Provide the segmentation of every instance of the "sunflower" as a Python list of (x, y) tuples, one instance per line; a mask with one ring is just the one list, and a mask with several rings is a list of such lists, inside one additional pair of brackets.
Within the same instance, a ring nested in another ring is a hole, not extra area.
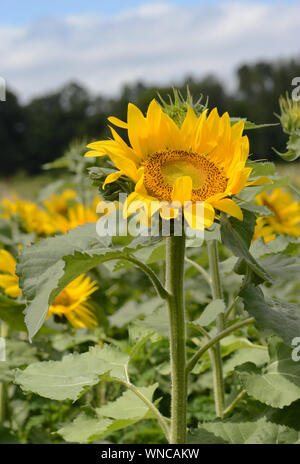
[(43, 201), (43, 203), (48, 211), (52, 214), (65, 214), (67, 213), (71, 203), (77, 196), (77, 194), (75, 190), (69, 189), (65, 189), (60, 195), (54, 194), (53, 194), (47, 199)]
[[(146, 118), (134, 104), (128, 104), (127, 123), (113, 117), (108, 118), (110, 123), (128, 131), (129, 145), (120, 137), (114, 128), (110, 127), (113, 139), (94, 142), (88, 145), (89, 151), (85, 156), (91, 157), (108, 155), (119, 170), (108, 175), (103, 186), (118, 180), (120, 176), (127, 176), (135, 185), (134, 191), (129, 194), (124, 209), (125, 217), (144, 206), (150, 217), (159, 209), (162, 217), (169, 219), (177, 215), (181, 205), (184, 205), (183, 212), (188, 224), (193, 228), (203, 229), (212, 226), (217, 211), (222, 211), (242, 220), (243, 216), (241, 208), (231, 198), (248, 185), (260, 185), (270, 180), (263, 178), (247, 182), (252, 169), (245, 166), (249, 153), (248, 137), (242, 135), (244, 127), (243, 119), (232, 126), (227, 112), (220, 117), (215, 107), (209, 114), (207, 109), (197, 116), (191, 106), (187, 105), (187, 111), (183, 123), (178, 125), (165, 113), (156, 101), (152, 100), (148, 108)], [(180, 205), (164, 213), (164, 205), (175, 203)], [(198, 218), (196, 204), (202, 204), (202, 218)]]
[[(75, 328), (84, 327), (92, 328), (98, 325), (97, 317), (96, 317), (93, 304), (89, 301), (89, 297), (98, 289), (96, 282), (92, 281), (89, 276), (81, 275), (70, 283), (56, 298), (49, 308), (47, 318), (54, 314), (60, 317), (65, 317)], [(0, 287), (4, 289), (5, 294), (12, 298), (18, 298), (21, 294), (21, 290), (19, 287), (19, 279), (15, 272), (16, 264), (16, 260), (7, 250), (0, 249)]]
[(99, 203), (99, 198), (97, 198), (94, 203), (94, 205), (92, 208), (82, 204), (78, 204), (69, 208), (66, 215), (59, 214), (53, 216), (53, 221), (57, 229), (58, 230), (64, 233), (81, 225), (88, 223), (95, 223), (99, 219), (95, 211), (96, 209), (96, 203)]
[(276, 238), (276, 235), (281, 234), (288, 235), (296, 237), (300, 237), (300, 204), (298, 201), (294, 201), (291, 194), (282, 188), (277, 188), (269, 192), (263, 192), (255, 197), (258, 205), (266, 206), (273, 214), (268, 216), (260, 217), (257, 220), (253, 240), (255, 240), (260, 237), (263, 237), (264, 241), (268, 242)]
[(16, 194), (13, 199), (5, 198), (1, 201), (1, 217), (9, 219), (12, 218), (16, 218), (19, 220), (22, 227), (27, 233), (35, 233), (40, 236), (47, 236), (52, 235), (57, 231), (53, 222), (50, 214), (39, 207), (36, 203), (25, 200), (21, 200)]
[(13, 298), (17, 298), (21, 295), (21, 291), (18, 284), (19, 280), (16, 274), (15, 275), (16, 262), (15, 258), (7, 251), (1, 248), (0, 253), (0, 287), (4, 289), (5, 294)]
[(98, 288), (95, 282), (91, 280), (89, 276), (81, 275), (69, 284), (56, 298), (49, 308), (47, 319), (52, 315), (56, 315), (60, 317), (65, 317), (75, 328), (84, 327), (92, 328), (97, 326), (98, 322), (95, 314), (93, 305), (88, 300), (91, 294), (95, 292)]

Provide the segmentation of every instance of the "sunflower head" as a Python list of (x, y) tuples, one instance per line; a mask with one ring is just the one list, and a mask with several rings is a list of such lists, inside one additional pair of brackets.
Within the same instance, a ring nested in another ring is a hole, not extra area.
[(21, 228), (28, 233), (35, 233), (40, 236), (47, 236), (52, 235), (57, 231), (53, 222), (50, 214), (35, 203), (31, 201), (23, 200), (15, 195), (13, 199), (8, 198), (4, 198), (1, 202), (0, 206), (1, 210), (1, 216), (7, 219), (14, 218), (19, 222)]
[(77, 278), (68, 285), (56, 298), (49, 308), (47, 319), (52, 315), (65, 318), (76, 328), (85, 327), (92, 328), (96, 327), (98, 323), (93, 304), (89, 301), (89, 297), (98, 289), (97, 285), (88, 276), (82, 275)]
[[(233, 201), (233, 197), (248, 185), (260, 185), (270, 181), (264, 177), (248, 183), (252, 169), (245, 166), (249, 153), (248, 137), (243, 135), (244, 123), (243, 119), (232, 126), (227, 112), (220, 117), (216, 108), (209, 113), (207, 108), (198, 115), (192, 107), (186, 104), (184, 118), (176, 123), (162, 108), (156, 101), (152, 100), (145, 115), (134, 105), (129, 103), (126, 123), (114, 117), (108, 118), (111, 124), (127, 131), (130, 144), (126, 143), (111, 125), (112, 139), (95, 142), (88, 145), (91, 150), (85, 156), (108, 156), (118, 169), (108, 175), (103, 186), (117, 181), (122, 177), (130, 179), (135, 189), (130, 193), (124, 206), (124, 215), (127, 216), (143, 206), (149, 216), (159, 211), (164, 218), (163, 207), (170, 203), (173, 213), (166, 218), (176, 217), (180, 206), (187, 222), (193, 228), (204, 229), (212, 224), (219, 211), (223, 211), (241, 220), (243, 216), (240, 207)], [(200, 203), (202, 208), (195, 207)], [(202, 211), (200, 218), (198, 210)]]
[(18, 284), (19, 283), (19, 279), (15, 273), (16, 263), (15, 258), (7, 251), (1, 248), (0, 253), (0, 286), (4, 291), (6, 295), (12, 298), (17, 298), (21, 295), (21, 291)]
[(66, 214), (73, 201), (74, 201), (77, 196), (77, 192), (71, 189), (65, 189), (60, 195), (54, 194), (53, 194), (43, 202), (47, 210), (52, 214)]
[(300, 204), (298, 201), (294, 201), (292, 195), (287, 191), (282, 188), (277, 188), (271, 191), (267, 191), (263, 192), (256, 197), (257, 204), (265, 206), (273, 213), (268, 216), (260, 217), (257, 220), (253, 240), (262, 237), (266, 243), (276, 238), (276, 236), (282, 234), (296, 237), (300, 237)]
[(80, 203), (74, 205), (67, 209), (66, 215), (60, 214), (55, 214), (52, 219), (56, 229), (61, 232), (66, 233), (70, 230), (87, 223), (93, 223), (97, 222), (98, 218), (96, 211), (96, 207), (99, 201), (98, 196), (93, 203), (92, 207), (84, 205)]
[(288, 92), (285, 97), (281, 96), (279, 100), (279, 104), (281, 112), (280, 117), (280, 121), (283, 128), (286, 133), (290, 134), (296, 132), (300, 130), (300, 101), (295, 101), (289, 98)]

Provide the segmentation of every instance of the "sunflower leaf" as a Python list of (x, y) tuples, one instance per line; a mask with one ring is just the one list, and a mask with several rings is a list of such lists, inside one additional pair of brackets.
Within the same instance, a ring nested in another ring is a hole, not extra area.
[(252, 122), (247, 120), (246, 118), (232, 117), (231, 116), (230, 120), (232, 124), (234, 124), (242, 120), (246, 121), (245, 122), (244, 130), (249, 130), (258, 129), (276, 126), (281, 125), (278, 123), (272, 123), (260, 124), (256, 124)]
[(124, 246), (114, 245), (110, 237), (98, 237), (95, 224), (86, 224), (70, 231), (69, 234), (48, 238), (23, 249), (19, 257), (16, 272), (20, 279), (20, 286), (28, 304), (25, 313), (25, 322), (28, 329), (30, 339), (39, 331), (45, 320), (50, 305), (64, 288), (78, 276), (107, 261), (117, 259), (123, 259), (131, 255), (137, 250), (149, 244), (149, 238), (139, 236), (130, 241), (126, 241)]
[(17, 301), (15, 299), (9, 298), (3, 295), (0, 295), (0, 319), (8, 324), (12, 330), (21, 331), (26, 331), (26, 327), (24, 321), (23, 311), (25, 308), (25, 304)]
[(245, 309), (251, 316), (255, 317), (257, 325), (267, 333), (265, 334), (275, 334), (280, 337), (289, 345), (294, 338), (299, 336), (300, 330), (300, 305), (289, 303), (276, 299), (265, 299), (261, 289), (251, 284), (246, 288), (243, 289), (240, 295), (243, 299)]
[(256, 215), (248, 211), (244, 211), (244, 218), (243, 222), (232, 217), (228, 217), (222, 213), (221, 220), (221, 235), (222, 241), (226, 247), (230, 249), (235, 256), (239, 257), (242, 262), (246, 264), (246, 270), (242, 270), (240, 266), (239, 267), (238, 273), (242, 272), (243, 274), (249, 268), (254, 275), (258, 277), (262, 281), (273, 282), (273, 280), (249, 252), (249, 249), (253, 235), (256, 221)]
[(201, 424), (200, 428), (195, 431), (190, 437), (189, 443), (205, 444), (206, 443), (219, 443), (242, 444), (267, 444), (290, 443), (296, 443), (299, 437), (299, 433), (293, 429), (269, 422), (264, 416), (257, 421), (249, 422), (228, 421), (224, 422), (218, 421)]
[(194, 321), (193, 320), (193, 324), (200, 325), (201, 327), (210, 325), (217, 317), (220, 313), (224, 313), (226, 308), (225, 305), (224, 301), (220, 299), (216, 299), (216, 300), (211, 301), (206, 307), (198, 320)]
[[(131, 391), (127, 391), (115, 401), (108, 403), (102, 407), (95, 410), (93, 416), (89, 415), (85, 413), (81, 413), (74, 421), (58, 430), (58, 432), (67, 442), (90, 443), (112, 432), (123, 429), (144, 419), (151, 416), (148, 408), (144, 402)], [(148, 400), (152, 401), (152, 396), (158, 384), (147, 387), (140, 387), (139, 390)]]
[(38, 360), (37, 353), (37, 349), (33, 346), (28, 343), (18, 340), (6, 338), (5, 341), (5, 357), (6, 361), (0, 361), (0, 382), (6, 382), (14, 380), (14, 368), (19, 367), (26, 366), (37, 361)]
[(115, 348), (108, 346), (102, 348), (96, 346), (91, 348), (88, 352), (81, 354), (71, 354), (66, 356), (60, 361), (50, 361), (35, 363), (29, 366), (24, 370), (16, 370), (15, 383), (19, 384), (24, 391), (30, 391), (47, 398), (58, 400), (63, 400), (70, 399), (75, 401), (90, 387), (97, 384), (101, 380), (108, 380), (113, 379), (127, 381), (126, 368), (129, 357)]
[(261, 402), (276, 408), (282, 408), (289, 405), (300, 398), (300, 366), (292, 358), (291, 348), (287, 346), (277, 337), (272, 337), (269, 342), (269, 351), (270, 363), (264, 368), (259, 368), (249, 361), (237, 367), (236, 370), (242, 383), (248, 394)]

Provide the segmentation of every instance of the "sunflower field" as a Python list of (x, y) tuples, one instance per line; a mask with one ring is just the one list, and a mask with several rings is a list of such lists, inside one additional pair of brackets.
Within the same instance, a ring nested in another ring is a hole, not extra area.
[[(112, 116), (107, 119), (112, 136), (104, 140), (76, 140), (62, 157), (44, 167), (55, 179), (41, 188), (35, 198), (11, 191), (0, 199), (0, 443), (41, 444), (81, 443), (112, 444), (266, 444), (300, 443), (300, 181), (294, 163), (291, 176), (280, 175), (285, 170), (270, 162), (253, 160), (247, 133), (268, 130), (268, 126), (229, 116), (194, 100), (188, 91), (186, 100), (175, 90), (170, 103), (158, 98), (150, 101), (146, 114), (129, 102), (126, 122)], [(288, 136), (286, 152), (278, 154), (286, 165), (300, 157), (300, 104), (282, 96), (278, 128)]]

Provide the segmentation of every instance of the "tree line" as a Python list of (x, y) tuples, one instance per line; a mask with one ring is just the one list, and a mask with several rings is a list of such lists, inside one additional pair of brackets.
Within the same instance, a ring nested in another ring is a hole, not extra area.
[[(6, 102), (0, 102), (1, 176), (11, 175), (19, 170), (24, 170), (29, 174), (35, 174), (41, 171), (43, 165), (61, 156), (73, 139), (85, 137), (90, 140), (98, 139), (108, 136), (106, 117), (111, 114), (126, 119), (128, 101), (135, 103), (145, 112), (150, 99), (157, 97), (157, 91), (165, 99), (172, 91), (171, 87), (152, 87), (141, 82), (123, 87), (120, 96), (113, 98), (91, 95), (87, 89), (75, 82), (71, 82), (54, 92), (32, 100), (23, 106), (12, 91), (7, 91)], [(229, 90), (221, 80), (210, 74), (200, 80), (188, 76), (179, 87), (184, 96), (188, 85), (192, 94), (197, 98), (202, 94), (204, 103), (208, 95), (210, 108), (217, 106), (220, 112), (229, 111), (230, 115), (244, 117), (256, 123), (274, 123), (279, 122), (274, 113), (279, 113), (278, 97), (282, 94), (291, 93), (292, 89), (291, 83), (293, 78), (300, 75), (300, 59), (291, 59), (272, 62), (260, 62), (250, 65), (246, 64), (239, 67), (236, 73), (236, 84), (234, 90)], [(249, 131), (251, 152), (258, 158), (264, 158), (280, 161), (279, 157), (272, 151), (272, 147), (285, 152), (286, 137), (279, 126), (255, 131)]]

